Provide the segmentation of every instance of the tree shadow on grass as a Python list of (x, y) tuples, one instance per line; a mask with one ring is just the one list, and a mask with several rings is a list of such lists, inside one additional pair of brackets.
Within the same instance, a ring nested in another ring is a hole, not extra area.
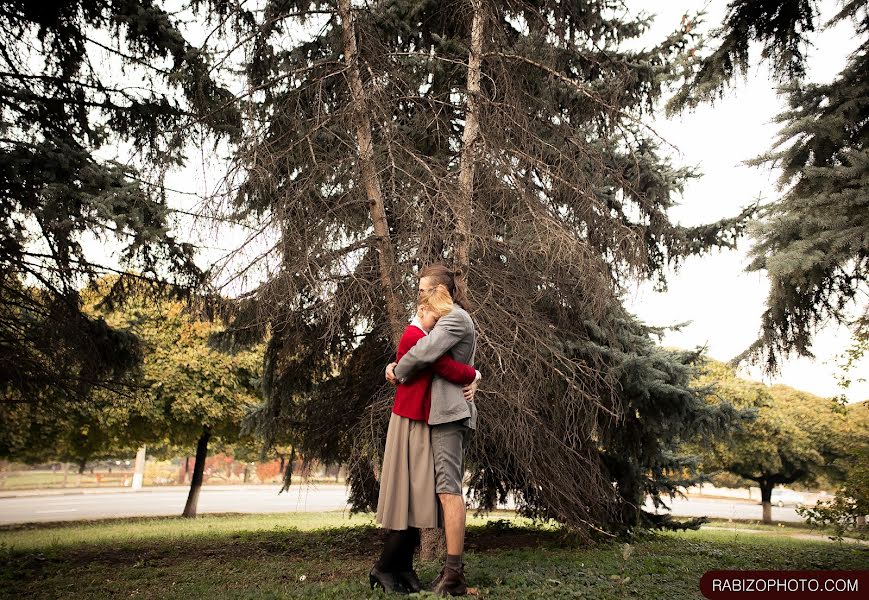
[[(304, 598), (379, 598), (383, 596), (368, 589), (367, 572), (380, 551), (383, 530), (370, 524), (305, 530), (288, 527), (234, 533), (218, 532), (201, 537), (92, 542), (75, 546), (44, 547), (35, 551), (4, 549), (0, 553), (0, 597), (56, 598), (60, 595), (89, 600), (133, 596), (160, 598), (202, 597), (259, 599), (283, 597)], [(469, 578), (482, 597), (518, 599), (584, 596), (603, 600), (624, 596), (647, 598), (689, 597), (704, 571), (714, 568), (849, 568), (865, 563), (854, 549), (817, 544), (792, 544), (785, 546), (699, 539), (675, 535), (649, 535), (635, 538), (628, 553), (624, 544), (589, 544), (562, 527), (518, 525), (506, 519), (468, 528), (467, 537)], [(440, 563), (421, 563), (418, 570), (425, 582), (437, 575)]]
[[(85, 543), (74, 546), (45, 547), (39, 550), (3, 549), (2, 560), (18, 563), (25, 562), (36, 564), (46, 561), (61, 561), (71, 566), (101, 563), (183, 560), (206, 557), (226, 560), (247, 559), (259, 556), (282, 556), (289, 560), (353, 559), (373, 558), (380, 552), (384, 531), (380, 528), (369, 524), (302, 530), (292, 527), (244, 532), (204, 534), (187, 538), (149, 539)], [(467, 527), (466, 548), (470, 551), (483, 553), (521, 548), (565, 548), (582, 546), (581, 538), (562, 528), (535, 526), (516, 526), (505, 519)], [(44, 529), (52, 526), (39, 523), (35, 528)]]

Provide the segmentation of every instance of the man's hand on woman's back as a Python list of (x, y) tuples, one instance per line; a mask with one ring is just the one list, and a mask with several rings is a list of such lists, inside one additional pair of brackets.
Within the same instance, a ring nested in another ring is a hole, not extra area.
[(480, 378), (477, 378), (474, 382), (464, 387), (463, 388), (463, 393), (465, 400), (469, 402), (473, 402), (474, 400), (475, 393), (479, 384)]
[(394, 373), (394, 370), (397, 365), (396, 361), (388, 364), (385, 371), (385, 377), (387, 381), (394, 385), (397, 385), (397, 379)]
[[(473, 402), (478, 385), (482, 377), (478, 377), (473, 383), (463, 387), (463, 395), (466, 401)], [(397, 364), (396, 361), (388, 364), (385, 370), (385, 379), (393, 385), (397, 385), (397, 379), (395, 375), (394, 370)]]

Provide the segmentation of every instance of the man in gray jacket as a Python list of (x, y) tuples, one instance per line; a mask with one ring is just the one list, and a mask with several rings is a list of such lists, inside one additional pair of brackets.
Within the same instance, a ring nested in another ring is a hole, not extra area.
[[(476, 382), (464, 389), (435, 375), (432, 381), (431, 408), (428, 422), (431, 428), (431, 444), (434, 457), (436, 490), (443, 510), (447, 552), (446, 565), (433, 584), (433, 591), (444, 594), (463, 595), (466, 589), (462, 559), (466, 517), (462, 489), (464, 458), (472, 430), (476, 429), (477, 411), (473, 398), (479, 376)], [(387, 367), (386, 376), (392, 383), (405, 382), (448, 352), (455, 360), (473, 366), (477, 335), (471, 317), (459, 304), (455, 304), (452, 311), (439, 319), (433, 330), (418, 342), (404, 355), (399, 363), (392, 363)], [(439, 271), (428, 275), (438, 265), (434, 265), (421, 272), (420, 293), (424, 293), (442, 282)], [(449, 280), (446, 285), (455, 299), (455, 281), (448, 270)]]

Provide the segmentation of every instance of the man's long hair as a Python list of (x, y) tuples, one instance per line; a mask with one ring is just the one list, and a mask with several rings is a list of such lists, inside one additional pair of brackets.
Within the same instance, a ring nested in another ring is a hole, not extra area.
[(467, 297), (467, 293), (465, 285), (456, 279), (455, 272), (439, 262), (425, 267), (418, 274), (418, 279), (429, 278), (437, 285), (444, 285), (448, 290), (454, 302), (466, 310), (470, 310), (472, 306)]

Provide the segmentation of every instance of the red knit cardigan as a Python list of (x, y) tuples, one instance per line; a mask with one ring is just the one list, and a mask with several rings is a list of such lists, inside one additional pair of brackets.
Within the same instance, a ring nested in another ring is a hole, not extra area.
[[(476, 371), (473, 367), (457, 361), (447, 353), (442, 356), (429, 368), (422, 371), (412, 378), (404, 383), (397, 385), (395, 399), (392, 412), (398, 415), (414, 420), (427, 422), (431, 404), (431, 384), (434, 373), (449, 381), (463, 386), (472, 383), (476, 376)], [(404, 331), (397, 350), (396, 362), (427, 334), (416, 325), (410, 324)]]

